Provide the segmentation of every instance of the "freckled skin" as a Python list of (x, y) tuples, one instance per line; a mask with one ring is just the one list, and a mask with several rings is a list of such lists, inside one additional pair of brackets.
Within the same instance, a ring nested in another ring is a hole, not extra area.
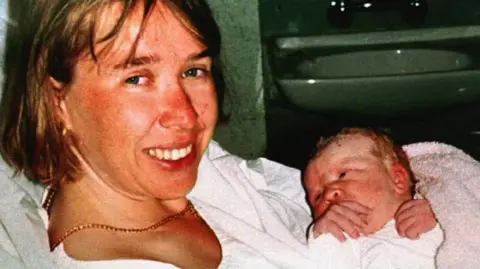
[[(137, 47), (135, 57), (156, 55), (160, 60), (141, 66), (124, 69), (113, 67), (125, 60), (138, 32), (140, 20), (140, 12), (136, 12), (119, 35), (112, 49), (105, 54), (101, 54), (98, 64), (87, 56), (81, 57), (75, 67), (73, 80), (62, 103), (64, 109), (60, 112), (69, 129), (79, 139), (78, 150), (95, 175), (112, 188), (129, 196), (140, 198), (149, 197), (168, 199), (185, 196), (195, 183), (199, 161), (213, 133), (217, 115), (216, 96), (212, 78), (208, 72), (211, 65), (211, 58), (194, 59), (190, 57), (202, 52), (205, 48), (190, 31), (162, 5), (158, 5), (148, 21), (157, 23), (147, 23)], [(155, 163), (143, 150), (151, 147), (174, 148), (183, 147), (190, 143), (194, 144), (196, 156), (194, 162), (181, 169), (167, 169)], [(195, 68), (203, 70), (199, 75), (185, 77), (185, 72)], [(102, 33), (107, 31), (112, 25), (108, 19), (97, 30)], [(127, 83), (128, 79), (136, 76), (140, 77), (139, 83)], [(95, 49), (99, 51), (103, 48), (99, 44)]]
[[(210, 73), (212, 62), (211, 57), (204, 57), (206, 48), (190, 30), (165, 6), (164, 1), (156, 1), (156, 5), (149, 15), (133, 56), (129, 58), (131, 49), (137, 37), (143, 11), (139, 4), (133, 12), (109, 49), (104, 51), (105, 43), (97, 44), (94, 49), (99, 57), (97, 63), (87, 54), (81, 55), (74, 67), (72, 83), (64, 85), (52, 78), (48, 79), (57, 90), (66, 90), (64, 96), (55, 96), (53, 100), (57, 115), (78, 143), (71, 148), (81, 163), (81, 171), (73, 182), (61, 182), (52, 204), (48, 231), (50, 242), (55, 242), (73, 227), (87, 223), (97, 223), (126, 228), (140, 228), (147, 227), (179, 212), (187, 206), (187, 195), (196, 183), (199, 162), (213, 134), (217, 118), (217, 103), (214, 83)], [(68, 255), (79, 260), (107, 260), (123, 258), (142, 259), (166, 262), (181, 268), (218, 268), (222, 255), (221, 246), (215, 234), (201, 216), (191, 213), (148, 232), (128, 234), (97, 229), (82, 230), (66, 238), (64, 248)], [(119, 14), (118, 3), (103, 10), (96, 34), (101, 37), (110, 30)], [(192, 146), (191, 153), (176, 161), (161, 160), (146, 153), (150, 149), (170, 150), (184, 148)]]

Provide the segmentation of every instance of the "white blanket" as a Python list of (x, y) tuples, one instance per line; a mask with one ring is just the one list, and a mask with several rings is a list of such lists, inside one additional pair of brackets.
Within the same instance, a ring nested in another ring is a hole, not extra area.
[(410, 145), (404, 147), (409, 155), (414, 173), (421, 181), (419, 190), (430, 202), (439, 222), (445, 233), (445, 239), (438, 253), (437, 260), (437, 269), (449, 269), (456, 268), (469, 269), (480, 268), (480, 164), (462, 151), (454, 147), (438, 143), (419, 143)]
[(391, 220), (380, 230), (374, 234), (356, 239), (349, 238), (344, 242), (340, 242), (336, 238), (329, 234), (324, 234), (315, 239), (310, 236), (309, 243), (309, 250), (318, 267), (322, 269), (435, 269), (434, 259), (437, 249), (443, 239), (443, 235), (442, 231), (438, 225), (431, 231), (420, 236), (419, 240), (410, 240), (404, 237), (399, 236), (395, 227), (395, 221)]

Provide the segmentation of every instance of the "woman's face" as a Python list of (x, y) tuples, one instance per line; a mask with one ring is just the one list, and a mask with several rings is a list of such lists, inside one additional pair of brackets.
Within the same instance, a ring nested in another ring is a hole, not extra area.
[[(117, 191), (136, 198), (147, 197), (170, 199), (184, 196), (194, 186), (200, 159), (210, 140), (215, 126), (217, 113), (216, 93), (211, 75), (211, 58), (204, 55), (206, 48), (178, 18), (159, 1), (145, 24), (134, 54), (130, 61), (125, 65), (140, 29), (142, 12), (139, 8), (129, 18), (112, 46), (95, 61), (89, 55), (80, 58), (74, 69), (74, 77), (71, 83), (67, 85), (67, 93), (58, 105), (60, 116), (64, 121), (67, 128), (77, 139), (77, 151), (85, 163), (83, 169), (88, 177), (98, 179)], [(119, 10), (114, 7), (103, 13), (97, 32), (100, 37), (110, 30), (119, 14)], [(97, 53), (105, 46), (101, 44), (94, 47)]]

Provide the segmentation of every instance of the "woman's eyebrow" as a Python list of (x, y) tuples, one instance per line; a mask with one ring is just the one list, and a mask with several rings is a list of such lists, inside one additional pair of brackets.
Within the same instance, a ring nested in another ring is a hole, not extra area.
[(149, 55), (147, 56), (136, 56), (128, 59), (127, 61), (114, 65), (113, 69), (125, 69), (127, 68), (140, 66), (144, 65), (153, 64), (157, 63), (161, 61), (161, 58), (157, 55)]
[[(128, 68), (142, 66), (142, 65), (155, 64), (161, 62), (161, 57), (157, 55), (150, 55), (146, 56), (137, 56), (130, 58), (126, 61), (115, 65), (113, 67), (115, 70), (120, 69), (124, 69)], [(207, 49), (206, 49), (198, 53), (194, 53), (190, 55), (187, 57), (187, 61), (193, 61), (198, 60), (204, 58), (212, 57), (211, 52), (211, 50)]]
[(204, 58), (212, 57), (212, 51), (207, 48), (208, 49), (205, 49), (199, 53), (194, 53), (188, 56), (188, 61), (193, 61)]

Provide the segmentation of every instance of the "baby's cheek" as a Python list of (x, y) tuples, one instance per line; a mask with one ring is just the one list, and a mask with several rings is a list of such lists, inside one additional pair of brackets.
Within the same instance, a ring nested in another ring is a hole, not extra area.
[(367, 206), (371, 206), (376, 204), (378, 201), (379, 197), (383, 196), (383, 189), (377, 185), (373, 184), (360, 184), (353, 189), (348, 193), (352, 196), (351, 197), (347, 197), (347, 199), (356, 201)]

